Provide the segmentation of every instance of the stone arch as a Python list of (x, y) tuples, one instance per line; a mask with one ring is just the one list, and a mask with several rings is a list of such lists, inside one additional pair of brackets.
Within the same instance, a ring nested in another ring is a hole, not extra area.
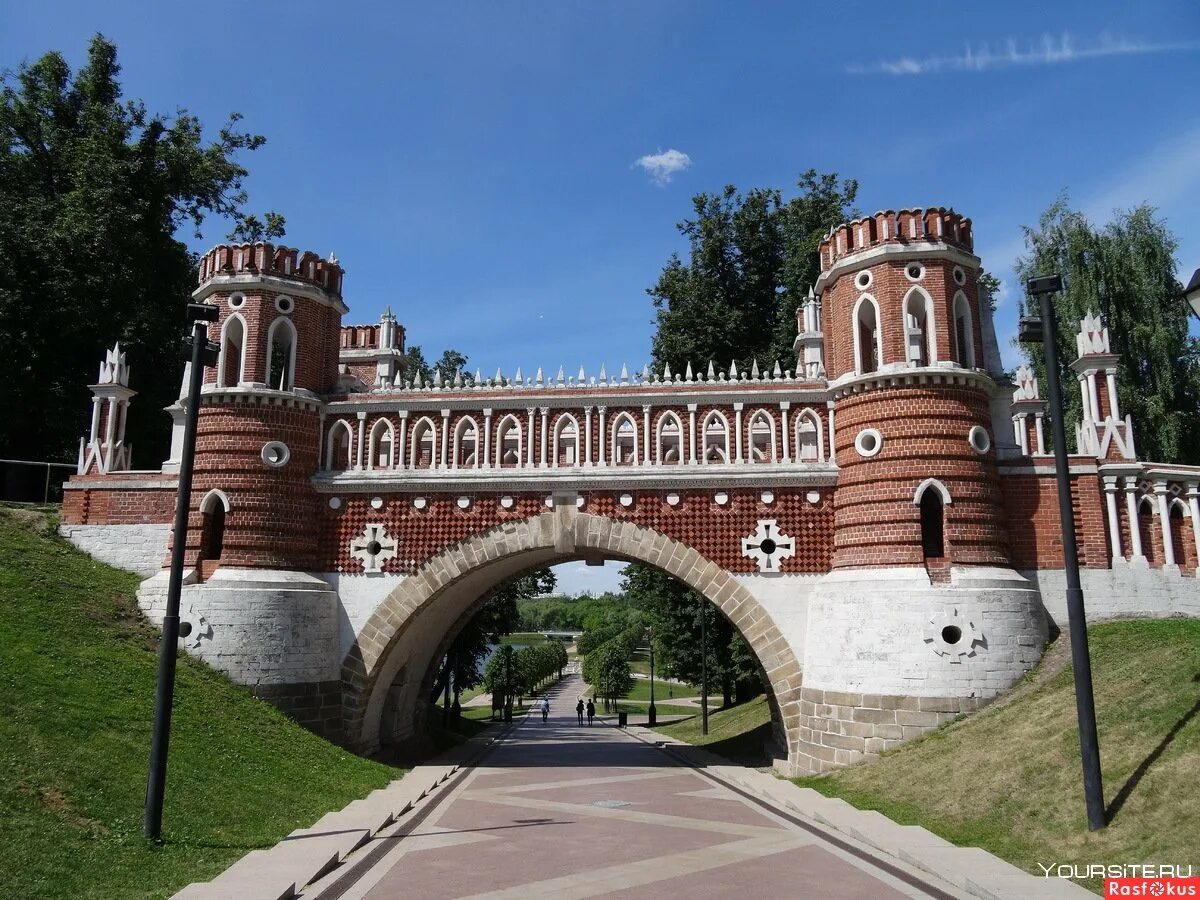
[(936, 324), (933, 299), (925, 289), (918, 285), (913, 285), (905, 296), (902, 312), (904, 329), (906, 362), (911, 366), (927, 366), (937, 362)]
[[(462, 417), (455, 427), (452, 452), (452, 468), (479, 468), (481, 463), (480, 427), (472, 416), (468, 415)], [(464, 443), (468, 439), (471, 443), (469, 453)]]
[(220, 339), (220, 354), (217, 369), (217, 383), (219, 387), (237, 387), (245, 380), (246, 342), (248, 331), (244, 318), (237, 312), (227, 317), (221, 328)]
[(293, 390), (296, 367), (297, 346), (298, 340), (296, 329), (291, 320), (286, 317), (278, 317), (269, 327), (267, 335), (267, 358), (265, 374), (269, 388), (288, 391)]
[[(421, 416), (413, 425), (410, 433), (408, 453), (410, 469), (427, 468), (432, 469), (437, 467), (437, 440), (438, 430), (430, 416)], [(424, 448), (427, 443), (429, 448), (428, 462), (424, 463)]]
[[(551, 467), (568, 467), (581, 465), (580, 456), (581, 439), (579, 423), (572, 413), (562, 413), (556, 420), (553, 427), (551, 461)], [(569, 429), (570, 435), (563, 435)]]
[(351, 449), (353, 445), (353, 430), (346, 420), (340, 418), (331, 427), (327, 437), (326, 446), (326, 461), (325, 468), (329, 471), (345, 471), (351, 467)]
[(801, 667), (795, 651), (754, 595), (731, 574), (690, 547), (655, 530), (577, 510), (573, 502), (561, 502), (552, 511), (520, 521), (505, 523), (450, 546), (426, 561), (394, 588), (367, 621), (343, 662), (341, 676), (346, 744), (359, 752), (370, 753), (380, 746), (380, 726), (394, 684), (402, 682), (407, 712), (415, 710), (423, 676), (432, 662), (443, 637), (493, 585), (526, 569), (600, 553), (619, 560), (646, 562), (672, 575), (716, 604), (735, 626), (752, 649), (768, 681), (786, 740), (789, 762), (797, 762), (799, 750)]
[(853, 371), (859, 375), (879, 371), (883, 365), (883, 332), (878, 303), (871, 294), (862, 294), (858, 299), (853, 309), (852, 318), (853, 346), (854, 350)]
[(370, 434), (367, 463), (367, 469), (390, 469), (394, 467), (395, 449), (395, 434), (393, 425), (387, 417), (382, 417), (373, 424)]

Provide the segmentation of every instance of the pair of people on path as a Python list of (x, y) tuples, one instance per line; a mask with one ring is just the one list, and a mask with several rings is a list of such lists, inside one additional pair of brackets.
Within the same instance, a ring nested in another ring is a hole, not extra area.
[[(585, 704), (583, 698), (579, 697), (576, 707), (578, 725), (582, 727), (585, 711)], [(595, 705), (593, 699), (589, 699), (586, 704), (586, 714), (589, 727), (593, 724), (593, 719), (595, 715)]]

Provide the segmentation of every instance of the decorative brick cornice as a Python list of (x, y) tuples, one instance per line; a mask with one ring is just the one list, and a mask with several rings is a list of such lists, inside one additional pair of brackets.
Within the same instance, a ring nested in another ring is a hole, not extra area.
[(996, 383), (986, 371), (978, 369), (965, 369), (954, 364), (917, 368), (898, 366), (865, 374), (846, 374), (828, 385), (833, 399), (839, 400), (850, 395), (874, 389), (900, 387), (918, 385), (959, 386), (978, 389), (991, 395), (996, 388)]

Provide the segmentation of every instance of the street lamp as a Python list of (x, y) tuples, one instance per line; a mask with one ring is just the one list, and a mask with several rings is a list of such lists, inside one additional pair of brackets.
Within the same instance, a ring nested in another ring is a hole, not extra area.
[(176, 665), (179, 638), (190, 633), (190, 623), (181, 628), (179, 612), (191, 490), (200, 393), (205, 368), (217, 366), (219, 346), (207, 340), (207, 323), (218, 321), (219, 308), (208, 304), (188, 303), (187, 316), (192, 325), (192, 334), (183, 341), (191, 352), (190, 375), (186, 399), (185, 426), (177, 492), (168, 592), (160, 648), (152, 738), (144, 813), (143, 834), (154, 841), (160, 838)]
[(653, 728), (656, 724), (655, 689), (654, 674), (653, 629), (654, 628), (648, 627), (649, 643), (650, 683), (650, 700), (648, 712), (648, 726)]
[(1200, 267), (1193, 274), (1189, 283), (1181, 290), (1181, 295), (1188, 303), (1194, 315), (1200, 320)]
[(707, 736), (709, 732), (708, 723), (708, 700), (707, 665), (706, 616), (705, 601), (701, 596), (700, 601), (701, 635), (702, 639), (701, 644), (701, 686), (702, 724), (702, 735)]
[(1050, 296), (1063, 290), (1062, 275), (1054, 274), (1029, 279), (1027, 288), (1030, 295), (1039, 299), (1042, 318), (1022, 317), (1019, 324), (1019, 340), (1029, 343), (1043, 343), (1045, 349), (1047, 386), (1049, 393), (1066, 583), (1066, 594), (1082, 763), (1085, 800), (1089, 829), (1094, 831), (1103, 828), (1106, 823), (1084, 603), (1079, 574), (1075, 524), (1071, 500), (1071, 489), (1067, 455), (1062, 395), (1059, 378), (1056, 318)]

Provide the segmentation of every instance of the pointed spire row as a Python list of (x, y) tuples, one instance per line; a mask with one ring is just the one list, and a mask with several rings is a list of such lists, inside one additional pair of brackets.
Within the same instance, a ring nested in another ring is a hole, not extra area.
[[(718, 370), (711, 359), (705, 373), (697, 374), (691, 363), (686, 363), (683, 375), (676, 374), (667, 362), (660, 373), (652, 372), (648, 363), (638, 371), (630, 371), (628, 364), (622, 362), (619, 375), (608, 376), (606, 364), (601, 364), (598, 376), (587, 376), (585, 367), (580, 365), (577, 375), (567, 376), (565, 365), (559, 365), (556, 374), (547, 376), (545, 367), (536, 367), (533, 377), (525, 377), (523, 367), (518, 367), (512, 379), (505, 378), (501, 367), (497, 367), (493, 378), (485, 380), (478, 368), (472, 376), (460, 367), (451, 375), (444, 375), (440, 369), (434, 369), (428, 378), (416, 371), (412, 380), (398, 386), (415, 390), (495, 390), (520, 386), (526, 389), (546, 389), (577, 386), (654, 385), (715, 383), (730, 384), (744, 384), (769, 381), (802, 382), (808, 380), (804, 374), (783, 368), (778, 359), (764, 366), (756, 358), (751, 360), (749, 371), (739, 371), (737, 360), (732, 359), (727, 370)], [(108, 378), (127, 376), (127, 367), (121, 372), (124, 354), (117, 348), (107, 351), (106, 366), (117, 371), (107, 374)], [(398, 385), (387, 383), (376, 387), (376, 392), (385, 393)], [(107, 375), (102, 371), (102, 381)]]

